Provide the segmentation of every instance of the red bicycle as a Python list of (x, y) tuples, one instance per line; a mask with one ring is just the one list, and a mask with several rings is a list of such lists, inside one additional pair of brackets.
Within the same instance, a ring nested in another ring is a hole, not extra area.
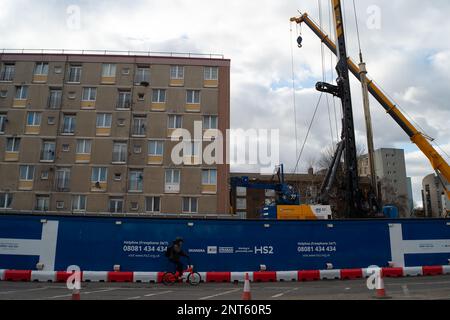
[(191, 285), (195, 286), (201, 283), (201, 275), (197, 272), (195, 272), (194, 267), (193, 265), (188, 265), (188, 268), (180, 275), (178, 271), (174, 272), (167, 272), (163, 274), (162, 280), (163, 284), (168, 286), (180, 281), (184, 280), (183, 275), (187, 273), (187, 275), (186, 282), (187, 282)]

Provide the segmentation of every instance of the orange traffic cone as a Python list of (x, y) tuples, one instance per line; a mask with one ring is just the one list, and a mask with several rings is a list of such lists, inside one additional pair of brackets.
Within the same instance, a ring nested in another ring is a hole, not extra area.
[(251, 295), (250, 282), (248, 273), (247, 272), (245, 276), (244, 289), (242, 299), (243, 300), (251, 300)]
[(72, 296), (71, 300), (80, 300), (80, 290), (76, 288), (74, 288), (72, 292)]
[(376, 282), (376, 298), (381, 299), (385, 299), (389, 297), (386, 294), (386, 292), (383, 278), (381, 274), (379, 275), (378, 276)]

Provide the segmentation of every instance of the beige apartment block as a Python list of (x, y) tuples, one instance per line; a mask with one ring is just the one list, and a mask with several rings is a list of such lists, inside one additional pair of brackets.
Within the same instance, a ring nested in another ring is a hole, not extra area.
[[(179, 142), (170, 140), (170, 134), (177, 128), (188, 129), (193, 136), (195, 120), (203, 123), (203, 129), (218, 129), (225, 134), (230, 124), (230, 61), (220, 56), (150, 55), (114, 53), (109, 54), (85, 53), (9, 53), (0, 53), (0, 212), (21, 212), (75, 214), (119, 213), (149, 215), (206, 215), (229, 214), (229, 195), (228, 186), (229, 166), (225, 164), (208, 165), (201, 161), (203, 149), (212, 141), (200, 141), (200, 146), (182, 158), (189, 161), (175, 165), (171, 157), (172, 148)], [(227, 143), (226, 139), (222, 145), (225, 152)]]

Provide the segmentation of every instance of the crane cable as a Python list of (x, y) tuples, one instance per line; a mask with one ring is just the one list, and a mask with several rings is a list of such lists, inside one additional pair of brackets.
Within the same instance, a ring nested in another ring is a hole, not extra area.
[[(293, 48), (292, 31), (292, 21), (290, 24), (290, 39), (291, 59), (292, 83), (292, 94), (294, 113), (295, 138), (296, 154), (296, 158), (299, 154), (298, 147), (298, 136), (297, 117), (296, 98), (295, 79), (294, 52)], [(298, 28), (296, 24), (296, 26), (297, 34), (298, 36)]]
[(293, 172), (296, 172), (298, 168), (299, 163), (301, 159), (305, 146), (311, 130), (313, 124), (319, 107), (320, 105), (321, 99), (323, 95), (323, 92), (321, 92), (321, 93), (316, 104), (314, 112), (311, 120), (309, 124), (307, 132), (299, 155)]
[[(328, 116), (330, 131), (331, 141), (331, 145), (334, 145), (334, 137), (330, 107), (329, 98), (327, 94), (326, 96), (326, 102), (327, 106)], [(322, 76), (322, 81), (325, 82), (327, 81), (326, 73), (325, 68), (325, 59), (324, 44), (322, 40), (321, 45), (321, 56)], [(321, 0), (318, 0), (319, 18), (319, 26), (322, 31), (323, 29), (323, 24), (322, 7)]]

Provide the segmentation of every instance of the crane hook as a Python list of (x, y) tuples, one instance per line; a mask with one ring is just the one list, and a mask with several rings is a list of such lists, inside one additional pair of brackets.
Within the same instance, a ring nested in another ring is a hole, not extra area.
[(297, 43), (299, 48), (302, 48), (302, 43), (303, 39), (300, 35), (297, 39)]

